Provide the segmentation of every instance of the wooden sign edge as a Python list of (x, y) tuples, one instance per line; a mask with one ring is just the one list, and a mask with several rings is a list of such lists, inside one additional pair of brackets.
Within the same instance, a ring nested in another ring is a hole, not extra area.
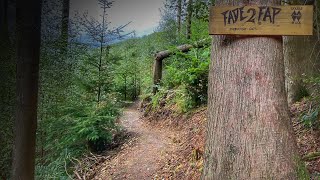
[(270, 5), (270, 7), (291, 7), (289, 6), (299, 7), (303, 6), (304, 7), (308, 7), (312, 9), (312, 20), (311, 24), (312, 28), (312, 32), (311, 33), (301, 34), (287, 34), (281, 33), (277, 34), (273, 33), (271, 34), (267, 34), (267, 33), (259, 35), (260, 34), (246, 34), (228, 33), (211, 33), (211, 26), (213, 14), (213, 8), (218, 7), (230, 7), (228, 8), (235, 7), (257, 7), (260, 5), (256, 5), (240, 6), (241, 5), (235, 6), (220, 5), (216, 6), (210, 6), (209, 9), (209, 35), (230, 35), (249, 36), (313, 36), (314, 34), (314, 14), (314, 6), (312, 5), (274, 5)]

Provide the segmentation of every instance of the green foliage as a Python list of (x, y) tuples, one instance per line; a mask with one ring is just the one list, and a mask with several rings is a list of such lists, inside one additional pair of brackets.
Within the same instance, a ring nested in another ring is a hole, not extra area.
[(77, 133), (75, 137), (68, 137), (70, 141), (74, 141), (75, 138), (78, 143), (82, 139), (89, 141), (95, 141), (101, 138), (108, 142), (112, 142), (112, 132), (116, 127), (114, 121), (119, 114), (119, 110), (117, 109), (115, 104), (104, 102), (103, 104), (87, 106), (83, 107), (81, 112), (74, 114), (75, 110), (70, 108), (71, 112), (70, 116), (68, 118), (75, 118), (75, 126), (71, 130)]
[(297, 169), (296, 173), (297, 171), (298, 180), (308, 180), (310, 179), (310, 175), (307, 169), (305, 164), (301, 159), (300, 157), (295, 157), (295, 161), (297, 165)]
[[(39, 112), (39, 121), (37, 135), (37, 178), (42, 179), (50, 179), (52, 178), (67, 179), (67, 173), (72, 167), (74, 158), (79, 158), (85, 153), (92, 151), (96, 152), (101, 151), (113, 140), (113, 134), (118, 130), (115, 124), (116, 119), (120, 113), (120, 108), (118, 104), (117, 97), (111, 92), (112, 88), (109, 85), (112, 80), (111, 71), (113, 61), (104, 56), (102, 60), (103, 64), (102, 71), (99, 72), (96, 64), (99, 58), (95, 49), (86, 48), (82, 45), (70, 44), (74, 48), (70, 53), (77, 61), (73, 61), (72, 68), (68, 65), (70, 57), (66, 57), (62, 54), (52, 53), (45, 48), (42, 53), (41, 70), (40, 74), (41, 80)], [(97, 94), (98, 87), (101, 87), (101, 97), (99, 102), (97, 102)], [(55, 62), (56, 59), (62, 59), (58, 62)], [(53, 46), (52, 49), (58, 49)]]
[(113, 46), (110, 56), (115, 58), (118, 60), (114, 63), (113, 78), (112, 82), (113, 86), (113, 92), (117, 92), (121, 100), (126, 101), (132, 101), (136, 99), (139, 94), (146, 93), (150, 93), (152, 85), (152, 76), (153, 54), (158, 45), (156, 41), (157, 36), (153, 34), (152, 35), (146, 36), (142, 38), (136, 38), (128, 40), (124, 42), (119, 43)]
[(39, 162), (37, 162), (36, 167), (36, 179), (42, 180), (43, 179), (56, 179), (63, 180), (72, 179), (66, 174), (68, 173), (67, 166), (68, 163), (66, 162), (70, 162), (71, 158), (70, 153), (67, 148), (66, 150), (62, 150), (58, 157), (55, 159), (51, 161), (48, 161), (48, 163), (44, 165)]
[(309, 111), (302, 114), (301, 115), (301, 119), (305, 127), (315, 129), (319, 129), (320, 127), (320, 119), (319, 112), (320, 108), (319, 104), (320, 100), (320, 92), (318, 91), (320, 86), (320, 77), (318, 76), (316, 76), (314, 77), (305, 78), (304, 81), (305, 85), (312, 88), (310, 89), (313, 89), (313, 94), (309, 97), (310, 101), (314, 103), (313, 108), (312, 107)]
[(303, 80), (307, 85), (309, 87), (313, 90), (314, 93), (312, 95), (313, 99), (318, 99), (316, 100), (320, 101), (320, 75), (316, 76), (310, 77), (307, 77)]
[(159, 108), (161, 102), (165, 97), (166, 95), (167, 97), (168, 90), (166, 89), (159, 88), (159, 91), (155, 95), (151, 97), (152, 110), (157, 110), (155, 109)]
[(186, 22), (182, 21), (180, 34), (177, 30), (176, 14), (174, 12), (175, 3), (170, 1), (166, 1), (167, 5), (165, 9), (162, 10), (162, 18), (158, 30), (159, 31), (157, 35), (159, 40), (156, 42), (164, 46), (158, 51), (166, 49), (174, 52), (174, 55), (164, 60), (163, 73), (163, 78), (161, 83), (159, 86), (160, 91), (156, 96), (152, 98), (153, 106), (155, 108), (163, 103), (159, 102), (162, 98), (166, 98), (166, 93), (171, 91), (175, 94), (172, 99), (165, 99), (172, 104), (176, 104), (179, 111), (182, 112), (186, 112), (195, 107), (207, 103), (207, 94), (208, 74), (210, 58), (210, 48), (206, 47), (202, 49), (193, 49), (187, 53), (183, 53), (176, 50), (176, 45), (189, 44), (193, 44), (201, 40), (208, 38), (208, 14), (209, 16), (208, 5), (214, 2), (212, 1), (201, 1), (195, 0), (193, 6), (193, 13), (191, 29), (191, 39), (187, 39), (185, 34), (186, 30)]
[(300, 86), (296, 95), (294, 101), (298, 101), (305, 97), (309, 97), (310, 95), (306, 87), (302, 86)]
[(314, 109), (316, 110), (312, 110), (307, 113), (303, 114), (301, 120), (302, 118), (302, 121), (305, 127), (309, 128), (313, 128), (316, 129), (320, 128), (319, 111), (319, 109)]
[(166, 67), (164, 74), (163, 85), (169, 88), (177, 89), (177, 96), (175, 97), (175, 101), (182, 106), (180, 106), (183, 111), (187, 111), (189, 109), (202, 104), (206, 104), (207, 100), (207, 92), (208, 74), (210, 58), (210, 48), (206, 48), (201, 50), (192, 50), (190, 54), (178, 53), (173, 57)]
[(196, 106), (196, 104), (191, 93), (189, 92), (187, 87), (184, 85), (182, 85), (178, 87), (178, 88), (175, 92), (175, 97), (174, 97), (172, 102), (177, 105), (179, 113), (180, 112), (186, 113), (187, 112)]
[(164, 71), (164, 75), (162, 83), (159, 87), (159, 92), (152, 97), (152, 104), (153, 110), (163, 105), (165, 103), (161, 101), (166, 101), (165, 104), (175, 104), (180, 112), (186, 112), (195, 107), (207, 103), (207, 92), (208, 74), (210, 58), (210, 48), (206, 48), (201, 50), (193, 50), (188, 54), (183, 53), (179, 52), (175, 52), (175, 55), (167, 60), (166, 65)]
[(197, 20), (208, 21), (209, 19), (208, 2), (207, 2), (200, 0), (195, 0), (193, 7), (194, 10), (193, 15)]
[[(102, 151), (101, 146), (106, 146), (112, 141), (114, 133), (119, 129), (114, 122), (120, 113), (121, 105), (125, 105), (127, 101), (133, 101), (140, 95), (149, 95), (152, 91), (154, 54), (158, 51), (165, 50), (169, 47), (188, 43), (192, 44), (208, 37), (208, 23), (206, 19), (208, 12), (204, 5), (209, 2), (195, 1), (195, 11), (193, 20), (191, 41), (186, 39), (184, 35), (186, 23), (182, 22), (180, 35), (176, 30), (177, 26), (174, 13), (168, 11), (163, 19), (157, 32), (141, 38), (134, 38), (111, 45), (107, 42), (103, 44), (102, 51), (76, 42), (70, 42), (68, 54), (60, 53), (60, 41), (54, 38), (44, 43), (42, 48), (40, 73), (41, 81), (39, 111), (39, 124), (37, 134), (37, 179), (68, 179), (68, 173), (72, 173), (72, 162), (77, 158), (90, 151)], [(170, 103), (177, 106), (181, 112), (186, 112), (195, 107), (206, 103), (210, 48), (206, 47), (202, 49), (194, 49), (188, 53), (177, 52), (170, 58), (166, 59), (163, 71), (163, 80), (161, 84), (159, 93), (151, 98), (154, 109), (166, 103)]]
[(100, 100), (106, 100), (106, 94), (111, 92), (111, 88), (109, 84), (111, 84), (112, 80), (112, 76), (111, 76), (110, 72), (112, 72), (112, 68), (111, 63), (107, 55), (103, 56), (100, 64), (100, 51), (95, 49), (96, 50), (89, 50), (83, 53), (82, 58), (80, 63), (79, 61), (79, 68), (75, 77), (75, 81), (77, 86), (79, 86), (86, 96), (85, 98), (89, 101), (98, 101), (98, 95)]

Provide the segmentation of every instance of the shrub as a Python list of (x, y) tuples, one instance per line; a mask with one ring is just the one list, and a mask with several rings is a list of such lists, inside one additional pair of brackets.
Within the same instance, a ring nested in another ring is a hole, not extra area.
[(319, 109), (314, 109), (316, 110), (311, 110), (311, 111), (306, 113), (302, 115), (302, 119), (301, 117), (303, 123), (305, 127), (310, 128), (316, 129), (320, 128), (319, 113)]
[(207, 48), (203, 50), (194, 50), (189, 54), (179, 53), (169, 60), (172, 60), (166, 67), (164, 74), (163, 85), (164, 86), (170, 89), (175, 89), (177, 92), (176, 102), (179, 102), (180, 106), (182, 111), (186, 111), (191, 108), (202, 104), (206, 104), (207, 100), (207, 92), (208, 76), (210, 57), (210, 50), (211, 49)]

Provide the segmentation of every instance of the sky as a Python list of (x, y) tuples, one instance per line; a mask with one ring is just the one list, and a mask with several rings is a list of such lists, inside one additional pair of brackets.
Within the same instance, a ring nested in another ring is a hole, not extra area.
[[(108, 9), (108, 15), (110, 23), (111, 21), (111, 26), (115, 27), (126, 24), (129, 22), (132, 22), (126, 27), (125, 31), (129, 32), (135, 30), (138, 37), (152, 33), (158, 25), (160, 20), (160, 13), (159, 8), (163, 7), (163, 0), (115, 0), (111, 9)], [(99, 7), (97, 0), (71, 0), (71, 12), (73, 15), (76, 10), (81, 14), (86, 11), (90, 14), (88, 15), (99, 19), (99, 12), (101, 15), (101, 10)]]

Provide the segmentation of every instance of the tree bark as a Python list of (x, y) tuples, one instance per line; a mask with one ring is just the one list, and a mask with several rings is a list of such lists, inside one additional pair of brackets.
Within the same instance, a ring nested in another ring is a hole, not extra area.
[(69, 14), (70, 4), (70, 0), (63, 0), (63, 4), (62, 17), (62, 23), (61, 34), (62, 46), (62, 50), (65, 55), (66, 53), (68, 48), (68, 44), (69, 24)]
[(9, 37), (8, 24), (8, 0), (4, 0), (0, 2), (0, 63), (1, 67), (0, 72), (2, 83), (0, 83), (0, 88), (5, 91), (0, 95), (0, 103), (1, 101), (8, 102), (5, 100), (10, 100), (5, 97), (7, 93), (11, 94), (6, 90), (10, 89), (8, 81), (8, 79), (10, 79), (9, 75), (12, 75), (7, 71), (10, 71), (8, 67), (12, 66), (11, 57), (11, 53), (12, 53), (11, 49), (11, 45)]
[(177, 0), (177, 17), (178, 31), (178, 35), (180, 35), (181, 31), (181, 23), (182, 9), (182, 0)]
[(16, 0), (17, 12), (17, 75), (17, 105), (15, 127), (15, 136), (13, 156), (13, 164), (12, 179), (34, 179), (35, 159), (35, 146), (36, 138), (37, 116), (38, 86), (40, 49), (41, 9), (41, 0), (32, 0), (28, 1), (22, 0)]
[(2, 0), (0, 3), (0, 83), (0, 88), (1, 92), (0, 95), (0, 122), (1, 126), (0, 137), (0, 179), (5, 179), (9, 178), (11, 172), (12, 152), (12, 144), (13, 140), (12, 136), (13, 132), (13, 120), (15, 104), (15, 94), (14, 89), (15, 85), (15, 72), (14, 74), (15, 66), (15, 62), (12, 57), (13, 57), (13, 49), (12, 45), (10, 41), (8, 27), (8, 0)]
[(127, 100), (127, 76), (125, 76), (125, 90), (124, 88), (125, 101)]
[[(7, 14), (8, 4), (8, 0), (2, 0), (0, 3), (0, 24), (3, 25), (7, 25), (7, 18), (8, 18), (7, 16), (8, 12)], [(1, 26), (1, 30), (2, 29), (5, 27), (8, 27), (6, 26)]]
[[(304, 83), (302, 79), (310, 77), (320, 74), (320, 64), (319, 60), (320, 46), (319, 37), (316, 31), (313, 36), (284, 36), (284, 56), (286, 75), (286, 86), (288, 103), (291, 104), (297, 101), (304, 96), (313, 93), (313, 88)], [(315, 1), (299, 2), (301, 1), (290, 1), (289, 4), (304, 5), (306, 2), (309, 5)]]
[(134, 96), (133, 97), (135, 98), (132, 100), (135, 100), (137, 99), (137, 76), (135, 72), (134, 77), (134, 92), (133, 90)]
[[(235, 39), (227, 45), (223, 42), (226, 36), (216, 36), (212, 43), (212, 54), (209, 77), (208, 106), (208, 115), (204, 167), (202, 179), (253, 179), (288, 179), (292, 180), (297, 179), (298, 161), (298, 154), (296, 150), (296, 144), (290, 119), (289, 120), (288, 107), (286, 97), (283, 55), (281, 37), (259, 37), (255, 36), (243, 38)], [(236, 1), (220, 0), (215, 3), (219, 5), (247, 5), (242, 1)], [(255, 0), (251, 4), (275, 5), (281, 1)]]
[(153, 77), (154, 82), (152, 83), (154, 84), (153, 89), (153, 94), (156, 94), (158, 91), (158, 87), (156, 87), (160, 84), (162, 77), (162, 66), (163, 68), (162, 58), (161, 60), (156, 59), (154, 62)]
[[(98, 104), (100, 104), (101, 98), (101, 94), (102, 84), (101, 80), (102, 66), (103, 50), (103, 44), (105, 41), (105, 35), (103, 30), (100, 35), (101, 36), (100, 43), (100, 52), (99, 57), (98, 74), (98, 91), (97, 98)], [(102, 23), (102, 28), (104, 31), (105, 27), (105, 19), (107, 6), (105, 2), (102, 7), (103, 8)]]
[(193, 0), (188, 0), (187, 13), (187, 17), (186, 22), (187, 20), (186, 33), (186, 37), (187, 39), (191, 39), (191, 32), (192, 34), (191, 30), (192, 22), (193, 6)]

